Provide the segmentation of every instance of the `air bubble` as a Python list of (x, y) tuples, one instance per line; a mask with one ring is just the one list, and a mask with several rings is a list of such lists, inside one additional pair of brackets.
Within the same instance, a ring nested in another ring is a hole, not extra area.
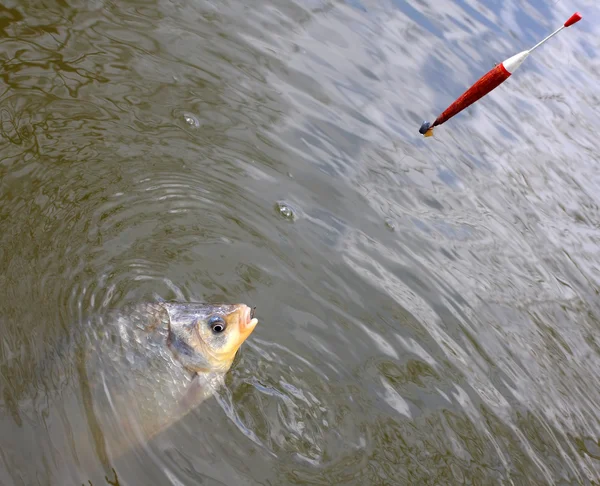
[(294, 221), (296, 218), (296, 213), (294, 209), (288, 204), (284, 202), (280, 201), (275, 204), (275, 209), (280, 216), (289, 221)]
[(183, 113), (183, 115), (185, 122), (189, 125), (194, 128), (199, 128), (200, 126), (200, 122), (196, 116), (190, 113)]

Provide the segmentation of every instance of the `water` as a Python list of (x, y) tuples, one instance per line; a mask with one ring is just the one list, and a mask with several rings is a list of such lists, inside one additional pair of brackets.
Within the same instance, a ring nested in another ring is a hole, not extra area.
[[(294, 2), (48, 1), (42, 3), (9, 1), (0, 8), (2, 78), (0, 101), (0, 327), (0, 484), (175, 484), (592, 484), (600, 481), (600, 305), (600, 210), (597, 125), (600, 120), (597, 84), (600, 10), (594, 1), (473, 1)], [(107, 465), (100, 449), (86, 466), (73, 441), (94, 441), (82, 382), (60, 346), (87, 317), (158, 295), (167, 299), (243, 302), (256, 306), (260, 322), (228, 377), (227, 389), (150, 443)], [(423, 119), (432, 119), (493, 64), (531, 46), (577, 10), (585, 19), (544, 45), (502, 88), (437, 130), (435, 139), (423, 139), (417, 131)], [(39, 368), (50, 356), (64, 372), (49, 379)]]

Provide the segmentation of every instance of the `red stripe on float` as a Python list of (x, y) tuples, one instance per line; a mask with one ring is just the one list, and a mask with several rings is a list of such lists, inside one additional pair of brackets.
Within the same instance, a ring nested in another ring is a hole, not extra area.
[(502, 63), (500, 63), (482, 77), (472, 86), (466, 91), (441, 114), (435, 121), (431, 127), (440, 125), (460, 112), (481, 98), (494, 89), (511, 76), (510, 72), (506, 70)]

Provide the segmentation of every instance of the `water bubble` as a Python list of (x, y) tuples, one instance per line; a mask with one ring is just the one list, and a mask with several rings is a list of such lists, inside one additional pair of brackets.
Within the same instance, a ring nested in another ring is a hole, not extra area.
[(187, 113), (183, 113), (183, 115), (185, 122), (189, 125), (194, 128), (199, 128), (200, 126), (200, 122), (196, 116), (190, 113), (185, 112)]
[(396, 228), (395, 224), (393, 220), (389, 218), (386, 218), (385, 221), (385, 225), (387, 229), (393, 232)]
[(288, 204), (279, 200), (275, 205), (275, 209), (280, 216), (289, 221), (294, 221), (296, 218), (296, 213), (294, 209)]

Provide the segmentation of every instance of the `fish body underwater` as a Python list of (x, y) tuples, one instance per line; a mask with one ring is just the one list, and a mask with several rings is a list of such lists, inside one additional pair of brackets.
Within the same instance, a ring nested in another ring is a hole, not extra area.
[(156, 304), (140, 304), (112, 316), (110, 325), (98, 326), (96, 332), (88, 335), (88, 345), (84, 347), (86, 384), (82, 383), (83, 392), (88, 387), (96, 414), (104, 414), (104, 433), (113, 438), (121, 437), (129, 442), (134, 437), (144, 442), (186, 414), (215, 392), (222, 382), (234, 359), (239, 348), (253, 330), (257, 322), (251, 309), (244, 304), (218, 305), (187, 303), (160, 303)]
[(107, 473), (119, 459), (177, 422), (211, 396), (221, 387), (239, 349), (257, 325), (254, 310), (244, 304), (214, 304), (161, 302), (133, 304), (81, 324), (70, 338), (69, 343), (50, 355), (43, 363), (40, 373), (44, 386), (41, 394), (39, 384), (29, 397), (19, 401), (20, 414), (36, 417), (37, 426), (28, 432), (21, 426), (15, 429), (25, 445), (27, 435), (39, 439), (40, 423), (48, 436), (53, 462), (63, 464), (71, 462), (79, 465), (79, 478), (101, 466)]

